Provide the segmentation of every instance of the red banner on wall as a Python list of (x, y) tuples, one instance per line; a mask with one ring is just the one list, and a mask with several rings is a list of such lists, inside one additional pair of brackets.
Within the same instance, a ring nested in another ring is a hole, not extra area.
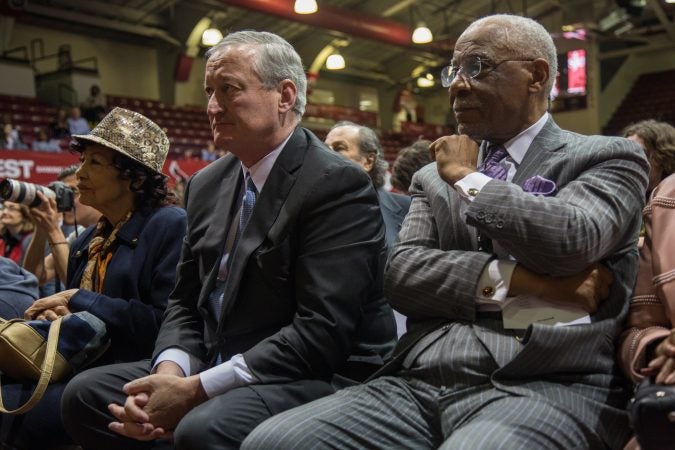
[[(59, 172), (68, 167), (79, 162), (79, 155), (70, 152), (50, 153), (45, 153), (30, 151), (0, 150), (0, 179), (9, 178), (44, 185), (56, 180)], [(196, 159), (188, 160), (167, 160), (162, 171), (174, 181), (183, 178), (187, 178), (197, 171), (206, 166), (208, 162)]]

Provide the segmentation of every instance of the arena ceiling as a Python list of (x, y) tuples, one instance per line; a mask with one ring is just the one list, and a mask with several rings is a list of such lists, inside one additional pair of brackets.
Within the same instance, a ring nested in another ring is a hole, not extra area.
[[(554, 34), (560, 34), (564, 24), (583, 28), (600, 43), (601, 56), (611, 57), (654, 48), (675, 47), (674, 5), (662, 0), (343, 0), (317, 0), (319, 12), (315, 17), (284, 14), (281, 10), (292, 8), (293, 0), (16, 0), (23, 10), (17, 21), (100, 37), (104, 36), (145, 45), (165, 45), (186, 48), (191, 33), (200, 20), (207, 18), (223, 32), (250, 29), (270, 31), (283, 36), (297, 48), (308, 68), (327, 44), (338, 48), (347, 61), (347, 68), (335, 76), (358, 78), (362, 81), (395, 85), (411, 80), (415, 70), (436, 70), (447, 63), (455, 41), (463, 29), (476, 18), (493, 13), (509, 13), (529, 16), (539, 20)], [(402, 33), (411, 32), (418, 21), (424, 21), (434, 34), (434, 42), (425, 45), (411, 44), (401, 37)]]

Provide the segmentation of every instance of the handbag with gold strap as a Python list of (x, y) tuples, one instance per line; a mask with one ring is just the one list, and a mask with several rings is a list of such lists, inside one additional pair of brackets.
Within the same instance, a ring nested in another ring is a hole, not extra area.
[(37, 384), (31, 397), (23, 405), (11, 410), (5, 408), (2, 398), (0, 384), (0, 412), (11, 414), (22, 414), (33, 408), (42, 397), (49, 383), (59, 381), (85, 368), (101, 356), (109, 345), (105, 324), (95, 316), (87, 312), (79, 312), (61, 317), (53, 321), (39, 320), (24, 320), (20, 319), (6, 320), (0, 318), (0, 372), (5, 376), (19, 381), (36, 380)]

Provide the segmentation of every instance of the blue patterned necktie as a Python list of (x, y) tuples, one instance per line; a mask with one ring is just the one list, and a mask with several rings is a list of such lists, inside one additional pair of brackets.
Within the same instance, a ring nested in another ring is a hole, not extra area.
[[(240, 211), (239, 219), (239, 223), (237, 227), (235, 237), (232, 244), (227, 261), (228, 274), (229, 276), (229, 269), (235, 256), (236, 250), (242, 233), (250, 219), (256, 202), (258, 193), (254, 183), (248, 171), (245, 177), (245, 190)], [(226, 280), (218, 279), (214, 288), (209, 297), (214, 316), (217, 322), (220, 318), (220, 313), (226, 284)]]
[(502, 145), (491, 145), (488, 150), (488, 156), (482, 163), (479, 168), (479, 172), (480, 172), (492, 178), (505, 181), (507, 177), (507, 169), (501, 164), (502, 160), (508, 156), (507, 150)]
[(245, 178), (245, 183), (246, 187), (242, 203), (238, 226), (230, 254), (230, 258), (228, 262), (232, 260), (239, 241), (239, 239), (251, 216), (256, 202), (258, 193), (255, 185), (248, 171)]

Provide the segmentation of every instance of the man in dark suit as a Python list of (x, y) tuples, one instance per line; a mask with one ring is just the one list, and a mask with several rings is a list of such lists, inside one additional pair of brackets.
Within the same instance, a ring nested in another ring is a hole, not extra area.
[[(384, 189), (385, 176), (388, 165), (383, 157), (383, 153), (379, 139), (372, 129), (347, 121), (340, 121), (333, 126), (325, 138), (325, 144), (363, 168), (369, 175), (377, 191), (380, 209), (385, 226), (385, 239), (389, 253), (393, 249), (404, 219), (409, 209), (411, 200), (408, 196), (390, 192)], [(394, 310), (398, 337), (404, 334), (406, 329), (406, 317)]]
[(495, 15), (473, 22), (457, 40), (450, 66), (441, 73), (459, 124), (459, 136), (442, 137), (430, 146), (436, 161), (415, 174), (411, 188), (413, 201), (388, 264), (384, 291), (394, 306), (409, 317), (407, 334), (400, 339), (393, 360), (374, 379), (269, 419), (248, 436), (242, 449), (312, 448), (573, 449), (621, 448), (630, 434), (625, 407), (627, 398), (615, 362), (615, 340), (621, 331), (637, 269), (636, 243), (648, 172), (647, 162), (639, 147), (626, 139), (579, 135), (560, 129), (546, 111), (556, 72), (556, 50), (550, 35), (537, 21), (517, 16)]
[(156, 344), (153, 361), (101, 368), (80, 374), (69, 386), (63, 404), (69, 433), (85, 448), (110, 449), (161, 448), (163, 439), (172, 435), (175, 449), (237, 448), (251, 429), (271, 415), (333, 392), (332, 377), (362, 379), (380, 365), (393, 346), (396, 332), (391, 311), (382, 296), (382, 265), (385, 259), (384, 230), (375, 191), (366, 173), (328, 149), (310, 132), (297, 126), (304, 111), (306, 82), (300, 58), (288, 42), (270, 33), (248, 31), (230, 34), (207, 53), (205, 87), (208, 98), (208, 113), (216, 145), (231, 152), (192, 177), (185, 192), (189, 223), (176, 283)]
[(390, 192), (384, 189), (386, 172), (389, 164), (384, 160), (381, 144), (375, 132), (370, 128), (347, 121), (340, 121), (331, 128), (325, 139), (325, 143), (334, 150), (362, 167), (369, 175), (377, 191), (380, 207), (386, 230), (386, 241), (389, 251), (393, 249), (404, 218), (410, 208), (410, 197)]

